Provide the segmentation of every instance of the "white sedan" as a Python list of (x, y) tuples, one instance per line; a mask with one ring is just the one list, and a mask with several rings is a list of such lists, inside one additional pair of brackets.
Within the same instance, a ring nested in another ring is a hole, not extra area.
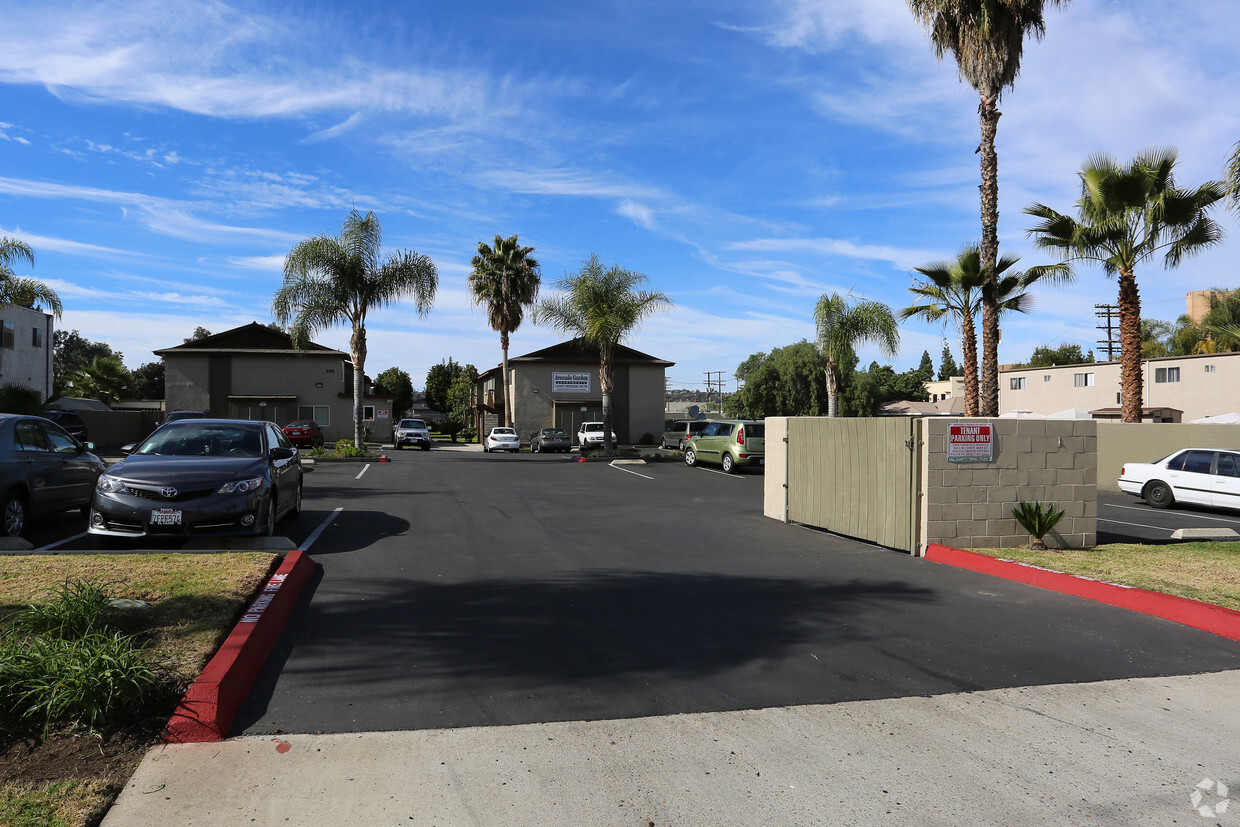
[(518, 452), (520, 448), (520, 439), (515, 429), (507, 427), (495, 427), (484, 437), (483, 448), (484, 452), (499, 451), (507, 451)]
[(1120, 489), (1126, 493), (1142, 498), (1150, 505), (1157, 508), (1166, 508), (1177, 502), (1240, 510), (1240, 451), (1220, 449), (1194, 449), (1180, 451), (1154, 463), (1124, 463), (1118, 482)]

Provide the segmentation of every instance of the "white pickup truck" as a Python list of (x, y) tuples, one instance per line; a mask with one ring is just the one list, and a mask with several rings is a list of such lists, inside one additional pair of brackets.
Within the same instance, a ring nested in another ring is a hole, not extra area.
[[(579, 450), (583, 453), (590, 450), (604, 447), (604, 422), (582, 422), (577, 435)], [(611, 435), (613, 447), (618, 442), (614, 430)]]
[(419, 447), (423, 450), (431, 450), (432, 442), (428, 428), (424, 420), (419, 419), (407, 418), (401, 420), (394, 430), (393, 439), (394, 446), (398, 451), (407, 445)]

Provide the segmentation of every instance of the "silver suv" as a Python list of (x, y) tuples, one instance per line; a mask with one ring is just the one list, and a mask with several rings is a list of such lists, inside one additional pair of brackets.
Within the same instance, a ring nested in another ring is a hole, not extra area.
[(432, 442), (426, 423), (420, 419), (407, 418), (401, 420), (395, 429), (393, 439), (394, 446), (398, 451), (407, 445), (419, 447), (423, 450), (430, 450)]
[[(584, 453), (589, 450), (604, 447), (604, 422), (583, 422), (580, 427), (577, 436), (580, 451)], [(617, 438), (613, 430), (611, 434), (613, 446), (617, 443)]]

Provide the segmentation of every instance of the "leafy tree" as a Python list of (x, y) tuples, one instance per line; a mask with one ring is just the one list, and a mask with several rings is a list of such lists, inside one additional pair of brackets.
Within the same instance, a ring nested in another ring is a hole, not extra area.
[(948, 344), (944, 342), (938, 378), (941, 381), (947, 380), (955, 376), (961, 375), (961, 369), (955, 360)]
[[(445, 413), (450, 421), (465, 424), (469, 415), (473, 388), (477, 378), (477, 369), (471, 364), (466, 364), (452, 380), (447, 392)], [(453, 442), (457, 438), (453, 433)]]
[(62, 317), (63, 306), (58, 294), (44, 283), (34, 279), (18, 276), (13, 269), (14, 263), (23, 262), (34, 267), (35, 259), (32, 248), (23, 241), (5, 236), (0, 239), (0, 305), (14, 305), (37, 309), (47, 306), (58, 321)]
[(1199, 326), (1202, 337), (1210, 339), (1215, 348), (1214, 352), (1234, 352), (1240, 350), (1240, 293), (1233, 291), (1215, 291), (1210, 300), (1210, 308), (1206, 313)]
[(502, 353), (502, 382), (504, 398), (504, 425), (512, 427), (512, 402), (508, 376), (509, 337), (522, 323), (525, 309), (536, 301), (541, 282), (539, 264), (530, 254), (535, 248), (520, 246), (516, 233), (506, 239), (496, 234), (493, 247), (481, 241), (471, 262), (472, 270), (467, 280), (474, 304), (486, 304), (490, 328), (500, 333)]
[(614, 349), (651, 313), (669, 308), (673, 303), (664, 293), (640, 289), (649, 279), (643, 274), (623, 269), (617, 265), (605, 268), (597, 254), (592, 254), (577, 273), (565, 277), (556, 283), (556, 288), (561, 292), (544, 300), (534, 310), (534, 323), (548, 325), (561, 332), (574, 334), (585, 344), (599, 351), (604, 433), (604, 451), (612, 451), (614, 367)]
[(928, 351), (924, 351), (917, 372), (924, 377), (923, 381), (931, 381), (934, 377), (934, 366), (933, 361)]
[(1036, 346), (1028, 363), (1024, 366), (1030, 368), (1048, 367), (1058, 365), (1083, 364), (1094, 362), (1094, 355), (1092, 350), (1087, 354), (1083, 352), (1081, 346), (1075, 343), (1066, 343), (1055, 347), (1049, 344)]
[(827, 361), (825, 372), (829, 417), (839, 416), (840, 365), (845, 359), (855, 356), (856, 346), (867, 342), (875, 344), (885, 355), (894, 356), (899, 350), (899, 334), (896, 322), (889, 307), (879, 302), (861, 299), (849, 304), (848, 300), (837, 293), (821, 296), (815, 310), (818, 343)]
[(53, 334), (53, 387), (55, 396), (64, 395), (69, 375), (78, 370), (95, 358), (106, 358), (113, 357), (121, 361), (123, 354), (115, 351), (106, 343), (90, 341), (81, 336), (77, 330), (68, 331), (56, 330)]
[(162, 360), (155, 362), (145, 363), (132, 372), (133, 388), (135, 396), (139, 399), (163, 399), (165, 395), (165, 366)]
[(413, 298), (419, 316), (425, 316), (432, 307), (438, 284), (438, 272), (431, 258), (411, 251), (399, 251), (381, 259), (381, 226), (373, 211), (363, 215), (353, 209), (345, 219), (340, 236), (317, 235), (299, 242), (285, 258), (284, 283), (273, 299), (273, 313), (279, 325), (286, 325), (296, 347), (305, 347), (318, 330), (341, 324), (351, 326), (350, 353), (353, 368), (354, 424), (354, 445), (364, 449), (363, 401), (365, 360), (367, 355), (366, 320), (368, 313), (407, 296)]
[(205, 339), (213, 335), (211, 331), (201, 326), (196, 326), (191, 336), (183, 339), (183, 343), (187, 344)]
[(111, 357), (95, 357), (68, 377), (70, 388), (74, 396), (99, 400), (110, 406), (125, 398), (132, 397), (134, 393), (131, 375), (119, 358)]
[[(1040, 40), (1045, 31), (1043, 12), (1047, 5), (1060, 6), (1069, 0), (907, 0), (910, 10), (928, 31), (932, 46), (939, 59), (950, 52), (955, 59), (961, 79), (969, 83), (978, 93), (981, 139), (979, 146), (981, 185), (981, 269), (988, 283), (997, 279), (998, 253), (998, 164), (995, 140), (1000, 113), (997, 104), (1004, 89), (1013, 87), (1019, 71), (1025, 37), (1029, 35)], [(980, 413), (985, 416), (997, 416), (999, 403), (998, 378), (999, 303), (997, 296), (983, 295), (982, 300), (982, 327), (983, 351), (980, 387)]]
[(1222, 182), (1210, 181), (1196, 188), (1178, 189), (1173, 172), (1177, 161), (1173, 149), (1148, 150), (1123, 166), (1108, 155), (1090, 157), (1079, 174), (1082, 194), (1077, 203), (1076, 219), (1041, 204), (1033, 204), (1024, 211), (1041, 221), (1028, 231), (1039, 248), (1055, 251), (1065, 257), (1061, 263), (1040, 269), (1056, 271), (1065, 277), (1072, 277), (1072, 263), (1083, 261), (1101, 264), (1107, 276), (1117, 275), (1121, 374), (1121, 417), (1124, 422), (1140, 422), (1143, 396), (1141, 310), (1135, 271), (1139, 264), (1162, 253), (1164, 268), (1178, 267), (1182, 260), (1220, 242), (1222, 234), (1218, 224), (1208, 216), (1210, 208), (1226, 196)]
[(889, 365), (881, 365), (872, 361), (867, 371), (856, 372), (845, 391), (846, 402), (851, 416), (873, 417), (877, 415), (882, 405), (895, 401), (929, 401), (929, 395), (924, 384), (923, 374), (919, 369), (898, 373)]
[(392, 367), (378, 374), (375, 381), (375, 391), (379, 393), (392, 396), (395, 410), (395, 416), (398, 420), (411, 410), (413, 403), (413, 388), (411, 378), (407, 372), (396, 367)]
[(988, 296), (994, 300), (999, 313), (1011, 311), (1026, 313), (1033, 300), (1026, 289), (1041, 275), (1009, 271), (1019, 259), (1005, 254), (994, 266), (995, 278), (989, 281), (983, 268), (980, 248), (976, 245), (966, 245), (954, 260), (938, 262), (914, 269), (927, 279), (909, 288), (920, 302), (901, 311), (901, 318), (919, 317), (927, 321), (952, 321), (960, 335), (964, 365), (965, 416), (977, 416), (982, 409), (982, 396), (979, 385), (975, 319), (982, 310)]
[(449, 392), (455, 380), (467, 369), (449, 357), (438, 364), (432, 366), (427, 374), (424, 395), (426, 403), (431, 409), (446, 414), (449, 410)]
[(826, 367), (826, 357), (813, 343), (803, 340), (795, 344), (750, 356), (737, 370), (738, 378), (743, 371), (745, 385), (725, 400), (726, 411), (729, 416), (752, 419), (760, 419), (770, 416), (821, 416), (827, 412), (826, 388), (823, 378)]

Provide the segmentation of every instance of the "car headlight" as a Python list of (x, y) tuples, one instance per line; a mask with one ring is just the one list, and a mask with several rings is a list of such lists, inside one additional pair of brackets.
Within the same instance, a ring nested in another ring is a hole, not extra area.
[(97, 478), (96, 489), (99, 493), (106, 494), (121, 494), (128, 493), (128, 489), (121, 479), (113, 476), (102, 474)]
[(256, 490), (261, 487), (264, 479), (261, 477), (251, 479), (226, 483), (219, 488), (216, 493), (221, 494), (237, 493), (242, 494)]

